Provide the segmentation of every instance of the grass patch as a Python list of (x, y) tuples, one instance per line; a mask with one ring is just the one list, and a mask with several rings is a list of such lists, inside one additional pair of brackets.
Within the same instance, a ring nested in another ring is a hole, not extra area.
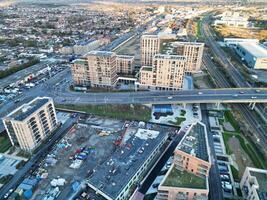
[(5, 152), (12, 146), (10, 141), (7, 135), (3, 135), (5, 136), (0, 136), (0, 153), (4, 153)]
[(260, 156), (258, 155), (258, 151), (255, 149), (253, 147), (250, 142), (246, 140), (243, 136), (240, 135), (240, 133), (224, 132), (223, 135), (224, 140), (226, 148), (227, 155), (232, 153), (228, 143), (229, 139), (234, 136), (238, 139), (242, 148), (248, 156), (249, 156), (255, 167), (260, 168), (266, 168), (267, 166), (267, 165), (264, 159), (262, 160)]
[(186, 112), (185, 110), (181, 110), (181, 114), (179, 115), (184, 116), (185, 116)]
[(239, 172), (235, 167), (231, 165), (230, 167), (231, 167), (232, 174), (235, 181), (239, 182), (240, 181)]
[(230, 122), (228, 123), (232, 123), (231, 124), (235, 130), (235, 131), (239, 132), (240, 131), (240, 127), (238, 123), (233, 116), (230, 110), (226, 110), (225, 113), (225, 121)]
[(174, 166), (171, 171), (162, 185), (164, 186), (177, 187), (191, 188), (200, 189), (205, 189), (206, 187), (206, 182), (205, 178), (202, 178), (195, 175), (191, 173), (184, 171), (183, 172), (179, 170), (177, 170)]
[(181, 123), (187, 119), (184, 117), (176, 117), (175, 119), (177, 120), (175, 122), (171, 121), (168, 121), (169, 123), (175, 125), (180, 126)]
[(231, 149), (230, 148), (229, 144), (228, 143), (229, 139), (233, 136), (227, 134), (223, 134), (223, 138), (226, 150), (226, 152), (229, 156), (230, 155), (233, 153)]
[(202, 19), (199, 19), (197, 22), (197, 27), (196, 36), (199, 40), (200, 39), (202, 38), (201, 29), (202, 23)]
[(58, 104), (57, 103), (56, 108), (75, 110), (85, 112), (89, 114), (101, 116), (105, 116), (118, 119), (128, 120), (149, 121), (151, 118), (151, 109), (146, 106), (141, 105), (137, 104), (118, 105), (111, 104), (103, 105), (78, 105), (68, 104), (64, 105)]

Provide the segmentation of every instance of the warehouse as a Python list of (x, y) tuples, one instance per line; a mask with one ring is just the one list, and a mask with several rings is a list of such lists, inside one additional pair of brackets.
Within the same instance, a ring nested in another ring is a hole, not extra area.
[(262, 46), (262, 45), (255, 43), (249, 43), (245, 42), (237, 45), (236, 50), (237, 53), (241, 58), (246, 63), (249, 68), (258, 69), (267, 69), (267, 49)]

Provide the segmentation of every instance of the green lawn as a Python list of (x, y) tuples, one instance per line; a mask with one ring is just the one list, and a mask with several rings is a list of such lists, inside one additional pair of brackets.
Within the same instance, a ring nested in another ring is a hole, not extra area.
[(174, 119), (176, 119), (175, 123), (174, 121), (168, 121), (169, 123), (175, 125), (180, 126), (181, 123), (187, 119), (184, 117), (177, 117)]
[(8, 137), (9, 136), (0, 136), (0, 153), (4, 153), (5, 152), (11, 147), (11, 143)]
[(240, 128), (238, 123), (232, 114), (230, 110), (226, 110), (225, 113), (225, 121), (230, 122), (233, 127), (235, 130), (235, 131), (239, 132)]
[(201, 32), (202, 20), (203, 19), (199, 19), (197, 22), (197, 27), (196, 36), (198, 39), (202, 38)]
[(232, 153), (230, 148), (228, 144), (229, 139), (234, 136), (238, 139), (242, 148), (250, 158), (254, 165), (258, 168), (265, 168), (267, 167), (267, 163), (263, 160), (258, 152), (258, 150), (254, 148), (248, 140), (238, 133), (228, 132), (224, 132), (223, 134), (223, 138), (224, 140), (227, 153), (230, 154)]
[(230, 168), (231, 167), (232, 174), (235, 181), (239, 182), (240, 180), (239, 173), (237, 169), (233, 166), (231, 164)]
[(191, 173), (184, 171), (177, 170), (174, 166), (171, 171), (162, 185), (164, 186), (177, 187), (191, 188), (200, 189), (206, 189), (206, 179), (199, 177)]
[(101, 116), (105, 116), (118, 119), (128, 120), (149, 121), (151, 118), (151, 110), (149, 107), (137, 104), (135, 105), (107, 105), (77, 105), (70, 104), (66, 105), (56, 105), (56, 108), (68, 109), (80, 111), (95, 115)]

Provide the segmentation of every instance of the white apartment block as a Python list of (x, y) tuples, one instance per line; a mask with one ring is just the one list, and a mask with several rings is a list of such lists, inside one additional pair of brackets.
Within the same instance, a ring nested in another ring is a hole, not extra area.
[(267, 170), (265, 169), (260, 169), (249, 167), (247, 167), (242, 177), (240, 184), (240, 186), (244, 200), (260, 200), (267, 199)]
[(200, 66), (201, 68), (203, 54), (204, 48), (204, 43), (190, 42), (175, 42), (174, 41), (173, 46), (176, 50), (178, 55), (182, 55), (186, 57), (186, 63), (185, 72), (188, 73), (194, 73), (200, 71)]
[(153, 58), (154, 55), (159, 53), (160, 47), (160, 40), (158, 36), (159, 35), (142, 35), (141, 40), (141, 66), (152, 66), (152, 62)]
[(186, 58), (183, 56), (176, 55), (172, 55), (156, 54), (153, 59), (153, 63), (151, 67), (149, 66), (143, 66), (140, 71), (140, 80), (139, 87), (141, 88), (145, 88), (155, 90), (177, 90), (182, 89), (183, 85), (183, 78), (184, 78)]
[(57, 120), (55, 108), (52, 99), (48, 97), (38, 97), (33, 100), (21, 106), (13, 111), (5, 117), (3, 118), (3, 122), (9, 137), (12, 144), (20, 147), (21, 149), (29, 151), (33, 150), (36, 147), (48, 136), (54, 131), (57, 126)]
[(116, 61), (117, 71), (118, 74), (132, 74), (134, 71), (134, 56), (121, 55), (117, 55)]

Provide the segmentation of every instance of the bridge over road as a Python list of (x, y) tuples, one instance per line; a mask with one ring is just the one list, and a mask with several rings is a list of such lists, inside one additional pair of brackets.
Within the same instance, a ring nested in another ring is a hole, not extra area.
[(67, 92), (61, 92), (53, 95), (53, 94), (47, 95), (53, 97), (55, 102), (59, 104), (127, 104), (131, 103), (136, 104), (171, 104), (202, 103), (250, 103), (251, 105), (257, 103), (267, 103), (267, 88), (223, 88), (221, 89), (190, 90), (172, 91), (165, 91), (143, 92), (125, 92), (117, 93), (111, 92), (107, 93), (89, 93)]

